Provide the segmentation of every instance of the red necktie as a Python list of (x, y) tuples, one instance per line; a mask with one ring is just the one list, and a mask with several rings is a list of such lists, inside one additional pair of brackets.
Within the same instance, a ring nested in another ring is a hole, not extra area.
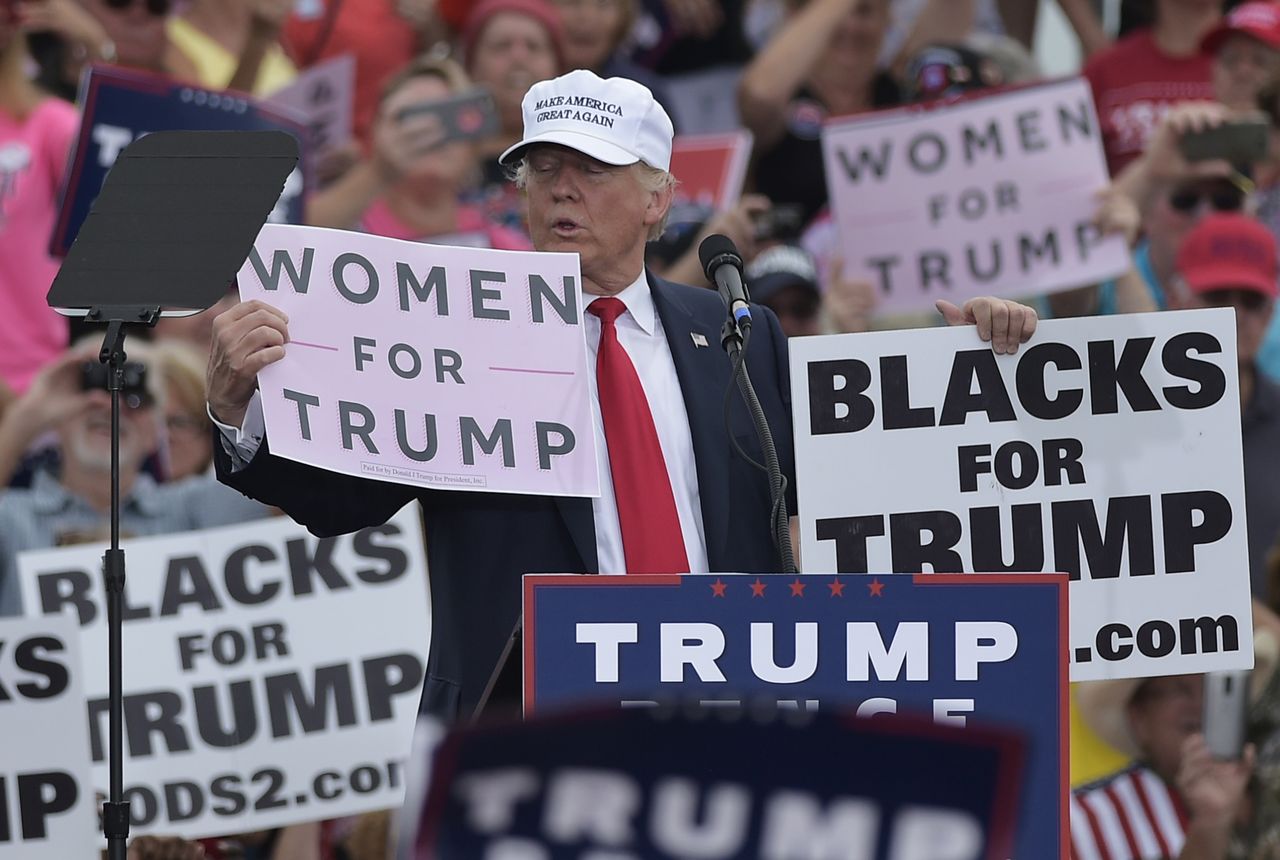
[(628, 573), (684, 573), (690, 571), (672, 489), (656, 429), (642, 385), (633, 364), (618, 339), (615, 321), (627, 308), (622, 301), (612, 296), (594, 300), (587, 309), (601, 320), (601, 334), (597, 357), (597, 375), (599, 398)]

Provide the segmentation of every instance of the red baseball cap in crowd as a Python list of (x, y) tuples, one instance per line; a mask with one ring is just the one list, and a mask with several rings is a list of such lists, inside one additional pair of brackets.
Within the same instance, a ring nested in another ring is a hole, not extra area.
[(503, 12), (512, 12), (522, 14), (540, 23), (548, 31), (559, 65), (564, 66), (564, 34), (559, 9), (548, 0), (482, 0), (472, 7), (466, 18), (461, 36), (461, 44), (466, 65), (469, 69), (474, 59), (474, 47), (485, 27), (494, 16)]
[(1202, 52), (1211, 54), (1216, 53), (1226, 39), (1233, 35), (1240, 34), (1252, 37), (1275, 49), (1280, 49), (1280, 3), (1263, 0), (1260, 2), (1249, 2), (1238, 6), (1225, 16), (1219, 24), (1205, 36), (1201, 43)]
[(1205, 217), (1187, 234), (1178, 250), (1176, 266), (1178, 272), (1193, 292), (1200, 293), (1222, 289), (1251, 289), (1272, 299), (1277, 296), (1277, 245), (1270, 231), (1254, 218), (1236, 213), (1213, 213)]

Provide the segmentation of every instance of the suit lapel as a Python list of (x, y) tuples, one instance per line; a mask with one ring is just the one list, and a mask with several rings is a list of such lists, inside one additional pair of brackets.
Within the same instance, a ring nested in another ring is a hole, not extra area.
[[(698, 317), (680, 299), (679, 294), (664, 282), (650, 274), (649, 281), (656, 308), (670, 347), (688, 416), (696, 467), (708, 557), (712, 571), (724, 554), (728, 531), (729, 507), (729, 451), (723, 424), (723, 394), (729, 379), (729, 364), (720, 347), (719, 321)], [(706, 341), (705, 347), (695, 342), (695, 334)]]

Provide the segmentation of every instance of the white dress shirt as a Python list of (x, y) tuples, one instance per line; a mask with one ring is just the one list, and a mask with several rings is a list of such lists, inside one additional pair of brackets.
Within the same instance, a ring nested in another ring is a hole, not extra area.
[[(619, 341), (633, 363), (648, 400), (673, 493), (691, 573), (706, 573), (709, 568), (694, 454), (688, 416), (670, 347), (656, 309), (644, 270), (638, 279), (615, 296), (628, 308), (615, 322)], [(589, 376), (602, 496), (591, 500), (600, 573), (625, 573), (625, 562), (617, 506), (600, 408), (595, 368), (601, 333), (601, 320), (591, 313), (584, 313), (589, 361)], [(584, 307), (599, 296), (583, 293)]]
[[(634, 365), (649, 404), (672, 489), (691, 573), (706, 573), (709, 569), (696, 468), (688, 416), (671, 352), (644, 270), (635, 282), (615, 296), (628, 308), (615, 322), (619, 341)], [(595, 368), (602, 323), (594, 314), (583, 312), (590, 371), (588, 376), (602, 496), (591, 500), (600, 573), (625, 573), (625, 556), (600, 408)], [(240, 429), (217, 420), (209, 410), (209, 417), (219, 428), (235, 471), (247, 465), (260, 446), (265, 433), (261, 399), (255, 391)], [(600, 296), (582, 293), (583, 308)]]

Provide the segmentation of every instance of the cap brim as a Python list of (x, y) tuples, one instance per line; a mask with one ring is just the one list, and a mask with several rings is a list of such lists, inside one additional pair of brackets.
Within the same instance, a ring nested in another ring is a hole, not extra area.
[(520, 158), (530, 147), (541, 144), (555, 144), (575, 150), (604, 163), (617, 166), (627, 165), (639, 162), (640, 158), (615, 144), (583, 133), (566, 130), (550, 130), (523, 140), (504, 151), (498, 158), (499, 164), (508, 165)]
[(1241, 27), (1233, 27), (1224, 23), (1219, 25), (1203, 38), (1200, 46), (1203, 53), (1214, 55), (1227, 39), (1235, 35), (1241, 35), (1250, 37), (1272, 49), (1280, 48), (1280, 32), (1258, 27), (1245, 26)]
[(750, 279), (748, 286), (752, 301), (766, 301), (789, 287), (801, 287), (811, 292), (816, 296), (820, 295), (820, 290), (815, 282), (800, 275), (787, 272), (774, 272)]
[(1183, 273), (1183, 277), (1188, 286), (1193, 292), (1200, 293), (1222, 289), (1248, 289), (1270, 298), (1277, 297), (1277, 285), (1264, 274), (1250, 267), (1219, 264), (1211, 264)]

